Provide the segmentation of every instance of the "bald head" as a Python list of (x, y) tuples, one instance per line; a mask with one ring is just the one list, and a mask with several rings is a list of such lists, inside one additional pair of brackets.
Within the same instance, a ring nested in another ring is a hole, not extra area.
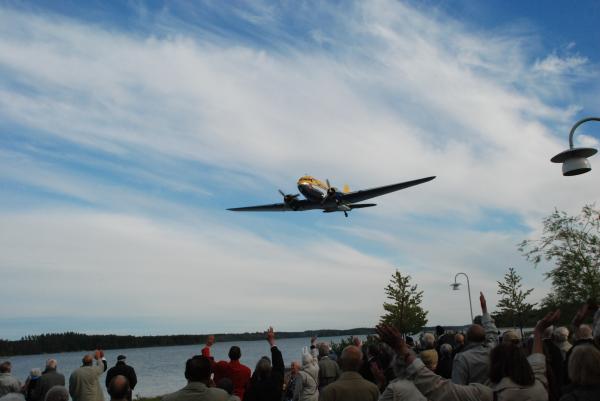
[(459, 333), (458, 333), (454, 335), (455, 343), (458, 345), (464, 345), (464, 343), (465, 339), (463, 334)]
[(46, 363), (46, 368), (49, 369), (56, 369), (57, 367), (57, 363), (56, 359), (48, 359)]
[(575, 337), (577, 340), (592, 339), (593, 335), (591, 326), (590, 326), (586, 324), (582, 324), (576, 329), (575, 333)]
[(483, 327), (482, 326), (477, 324), (473, 324), (468, 329), (466, 334), (466, 338), (468, 343), (483, 343), (485, 340), (485, 331)]
[(294, 374), (298, 373), (301, 367), (299, 362), (295, 361), (291, 362), (291, 370)]
[(358, 347), (354, 346), (347, 346), (342, 352), (340, 360), (340, 366), (343, 371), (358, 371), (362, 363), (363, 355), (361, 351)]
[(51, 388), (48, 391), (45, 396), (44, 401), (69, 401), (69, 393), (67, 389), (63, 386), (56, 385)]
[(128, 380), (125, 376), (121, 375), (116, 375), (110, 382), (108, 388), (108, 392), (111, 397), (111, 400), (127, 400), (129, 396), (130, 388)]
[(92, 355), (88, 354), (82, 358), (82, 362), (84, 366), (88, 366), (92, 365), (93, 359)]

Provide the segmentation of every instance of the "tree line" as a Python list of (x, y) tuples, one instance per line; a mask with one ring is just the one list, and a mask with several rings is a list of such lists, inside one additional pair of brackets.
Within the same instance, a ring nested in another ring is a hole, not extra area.
[[(169, 335), (147, 336), (119, 335), (96, 335), (71, 332), (53, 333), (25, 336), (18, 340), (0, 340), (0, 356), (6, 356), (85, 351), (99, 348), (103, 349), (140, 348), (166, 346), (201, 344), (206, 342), (208, 335)], [(299, 332), (277, 332), (278, 338), (299, 338), (317, 336), (323, 337), (374, 334), (374, 328), (356, 328), (345, 330), (326, 329), (320, 330), (311, 330)], [(215, 334), (219, 342), (264, 340), (264, 332), (234, 333)]]

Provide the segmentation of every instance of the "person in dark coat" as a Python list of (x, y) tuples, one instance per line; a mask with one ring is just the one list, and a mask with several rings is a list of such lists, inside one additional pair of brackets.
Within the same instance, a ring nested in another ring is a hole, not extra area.
[(28, 378), (27, 379), (23, 389), (24, 394), (27, 401), (39, 401), (39, 399), (35, 397), (36, 393), (36, 390), (39, 385), (39, 381), (42, 374), (39, 368), (32, 369)]
[(440, 348), (439, 359), (435, 373), (443, 377), (443, 378), (450, 379), (452, 376), (453, 352), (452, 346), (447, 343), (443, 343)]
[(275, 336), (272, 326), (267, 332), (267, 340), (271, 348), (271, 359), (265, 356), (258, 361), (256, 368), (251, 378), (247, 389), (244, 395), (244, 401), (281, 401), (282, 397), (284, 377), (284, 361), (281, 353), (275, 344)]
[(134, 389), (137, 383), (137, 377), (134, 368), (126, 363), (126, 355), (119, 355), (117, 358), (117, 363), (107, 371), (105, 383), (107, 388), (108, 389), (113, 378), (119, 375), (124, 376), (128, 381), (129, 388), (132, 390)]
[(571, 381), (571, 385), (565, 387), (560, 401), (600, 401), (600, 351), (594, 345), (581, 345), (573, 350), (568, 369), (568, 374)]
[(52, 387), (57, 386), (65, 386), (65, 378), (63, 374), (57, 372), (57, 361), (54, 359), (49, 359), (46, 363), (46, 367), (34, 391), (34, 399), (44, 401), (47, 393)]

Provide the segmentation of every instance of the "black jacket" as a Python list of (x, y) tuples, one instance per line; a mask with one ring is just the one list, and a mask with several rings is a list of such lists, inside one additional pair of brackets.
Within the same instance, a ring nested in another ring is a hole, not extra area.
[(45, 398), (47, 392), (54, 386), (65, 386), (65, 378), (63, 374), (57, 372), (56, 369), (47, 369), (43, 373), (38, 382), (34, 390), (33, 398), (37, 400), (43, 401)]
[(572, 385), (564, 388), (564, 395), (560, 399), (560, 401), (600, 401), (600, 386), (580, 386)]
[(105, 383), (108, 389), (110, 382), (115, 376), (120, 375), (124, 376), (128, 379), (130, 387), (133, 391), (137, 383), (137, 377), (134, 368), (128, 365), (122, 361), (118, 361), (116, 365), (108, 370)]
[(244, 401), (281, 401), (282, 397), (284, 376), (284, 363), (282, 355), (275, 345), (271, 348), (272, 364), (272, 368), (270, 376), (266, 378), (260, 378), (255, 375), (251, 377), (248, 388), (244, 395)]

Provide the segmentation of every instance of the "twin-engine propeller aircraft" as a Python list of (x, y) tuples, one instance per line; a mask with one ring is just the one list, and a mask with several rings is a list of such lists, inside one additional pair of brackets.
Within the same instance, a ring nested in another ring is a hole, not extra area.
[(255, 212), (278, 211), (300, 211), (321, 209), (326, 213), (341, 211), (348, 218), (348, 212), (354, 209), (376, 206), (374, 203), (356, 203), (433, 180), (435, 176), (418, 179), (401, 183), (378, 187), (370, 189), (351, 192), (346, 184), (341, 192), (336, 188), (331, 186), (328, 179), (324, 182), (309, 176), (302, 176), (297, 183), (298, 189), (305, 199), (298, 199), (301, 194), (285, 194), (281, 189), (279, 192), (283, 198), (283, 203), (279, 203), (264, 205), (234, 208), (227, 209), (233, 211), (251, 211)]

